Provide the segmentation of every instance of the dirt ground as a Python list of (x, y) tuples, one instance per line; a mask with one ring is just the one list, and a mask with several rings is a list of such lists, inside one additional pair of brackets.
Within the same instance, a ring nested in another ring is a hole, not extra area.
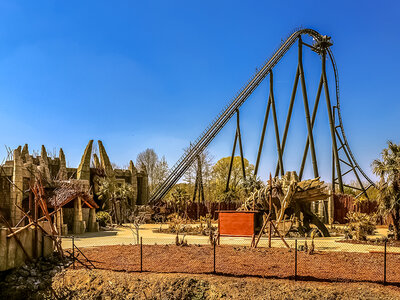
[[(298, 252), (297, 274), (299, 279), (319, 281), (349, 281), (382, 282), (384, 265), (382, 253), (317, 252), (311, 255), (304, 252)], [(259, 248), (239, 247), (227, 245), (222, 245), (216, 247), (216, 273), (225, 275), (238, 276), (246, 276), (290, 279), (294, 277), (295, 254), (293, 249), (289, 250), (285, 248)], [(171, 273), (209, 274), (213, 272), (213, 248), (209, 246), (197, 246), (193, 245), (182, 247), (171, 245), (143, 245), (143, 272)], [(140, 246), (134, 245), (118, 245), (87, 248), (82, 249), (83, 253), (91, 260), (98, 269), (133, 272), (140, 271)], [(400, 254), (387, 254), (387, 282), (400, 284)]]
[(270, 279), (251, 277), (243, 277), (239, 278), (230, 276), (179, 274), (135, 273), (120, 272), (101, 270), (90, 270), (80, 269), (76, 270), (68, 269), (54, 278), (52, 286), (54, 292), (49, 298), (54, 297), (54, 293), (58, 299), (247, 299), (384, 299), (400, 299), (400, 288), (371, 283), (338, 283), (303, 281), (297, 281), (282, 279)]

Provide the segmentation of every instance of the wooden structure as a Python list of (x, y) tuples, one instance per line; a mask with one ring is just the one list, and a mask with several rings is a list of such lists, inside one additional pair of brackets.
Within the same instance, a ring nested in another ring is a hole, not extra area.
[(253, 237), (259, 233), (261, 229), (263, 223), (262, 216), (262, 212), (256, 211), (239, 211), (227, 210), (225, 211), (217, 211), (218, 215), (218, 244), (220, 240), (220, 236), (243, 237)]

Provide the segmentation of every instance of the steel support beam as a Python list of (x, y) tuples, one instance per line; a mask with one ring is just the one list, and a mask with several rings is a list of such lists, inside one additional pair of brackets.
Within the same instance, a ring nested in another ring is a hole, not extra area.
[(278, 124), (275, 105), (273, 89), (273, 73), (271, 69), (270, 74), (270, 96), (272, 111), (274, 124), (276, 140), (276, 144), (278, 155), (278, 161), (279, 163), (281, 176), (285, 175), (284, 174), (284, 171), (282, 155), (280, 140)]
[(314, 142), (311, 123), (310, 117), (308, 100), (307, 95), (305, 79), (304, 71), (302, 61), (302, 44), (301, 35), (299, 38), (298, 57), (298, 61), (300, 73), (300, 77), (302, 89), (303, 99), (305, 111), (309, 143), (310, 143), (312, 162), (313, 166), (314, 176), (315, 178), (319, 177), (318, 169), (315, 151)]
[(241, 161), (242, 170), (244, 179), (246, 179), (244, 158), (241, 138), (240, 125), (240, 121), (239, 110), (236, 110), (237, 120), (237, 125), (232, 153), (230, 163), (228, 174), (227, 182), (225, 191), (229, 191), (229, 186), (230, 178), (232, 170), (237, 141), (239, 141), (239, 145)]
[(243, 177), (246, 180), (245, 166), (244, 159), (242, 143), (241, 137), (240, 124), (239, 110), (238, 109), (236, 113), (237, 115), (237, 132), (239, 144), (240, 154), (241, 158), (241, 162)]
[[(298, 84), (299, 76), (299, 67), (297, 67), (294, 83), (290, 100), (290, 102), (287, 117), (284, 130), (281, 147), (282, 155), (283, 155), (286, 143), (287, 136), (290, 123), (296, 94)], [(275, 177), (277, 177), (279, 172), (279, 165), (277, 164), (275, 173)]]
[[(332, 159), (331, 169), (332, 183), (331, 190), (332, 198), (335, 193), (336, 188), (335, 183), (336, 183), (335, 174), (335, 165), (336, 161), (335, 152), (333, 146), (332, 144), (332, 147), (331, 153)], [(335, 125), (335, 105), (333, 108), (333, 122)], [(337, 153), (339, 151), (338, 149)], [(336, 128), (335, 129), (336, 131)]]
[[(323, 85), (323, 79), (321, 74), (321, 77), (317, 92), (316, 99), (315, 101), (312, 115), (311, 126), (313, 128), (315, 121), (321, 94)], [(299, 178), (301, 181), (301, 177), (302, 178), (308, 151), (309, 147), (309, 139), (307, 138), (306, 144), (304, 149), (302, 161), (299, 174)]]
[(338, 177), (339, 189), (342, 194), (344, 191), (341, 173), (341, 171), (338, 153), (337, 146), (336, 138), (335, 127), (332, 110), (332, 107), (330, 99), (329, 90), (326, 73), (326, 49), (322, 49), (322, 72), (324, 84), (324, 88), (327, 107), (330, 126), (331, 135), (332, 141), (332, 145), (334, 153), (336, 166), (336, 170)]
[(263, 147), (265, 134), (268, 120), (270, 108), (271, 106), (271, 100), (269, 96), (268, 101), (265, 116), (263, 124), (262, 132), (260, 140), (258, 152), (257, 157), (254, 174), (256, 176), (258, 173), (259, 166), (262, 150)]
[(230, 176), (231, 176), (232, 169), (234, 157), (238, 135), (237, 130), (236, 132), (233, 146), (232, 153), (230, 163), (228, 174), (227, 180), (226, 187), (225, 191), (227, 192), (229, 189)]
[[(360, 186), (364, 191), (365, 196), (368, 198), (368, 196), (359, 176), (355, 167), (347, 150), (344, 143), (339, 134), (337, 130), (337, 128), (335, 128), (336, 135), (341, 145), (340, 149), (341, 148), (343, 148), (343, 150), (351, 166), (351, 167), (354, 171), (354, 173)], [(342, 178), (344, 175), (345, 174), (342, 174)]]

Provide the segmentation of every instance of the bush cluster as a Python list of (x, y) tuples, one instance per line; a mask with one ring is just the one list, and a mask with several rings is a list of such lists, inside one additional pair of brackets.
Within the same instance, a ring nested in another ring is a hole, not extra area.
[(100, 211), (98, 213), (97, 211), (96, 217), (97, 221), (98, 221), (100, 226), (105, 227), (110, 221), (110, 214), (108, 212), (104, 211)]

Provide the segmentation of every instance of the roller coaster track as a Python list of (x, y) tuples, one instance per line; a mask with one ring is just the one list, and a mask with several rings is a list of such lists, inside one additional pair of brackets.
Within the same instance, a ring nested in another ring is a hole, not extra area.
[[(301, 35), (306, 35), (311, 36), (314, 40), (314, 44), (323, 43), (325, 37), (320, 34), (316, 31), (311, 29), (299, 29), (292, 33), (281, 45), (259, 70), (256, 74), (255, 73), (244, 86), (236, 95), (229, 104), (225, 106), (222, 110), (194, 142), (192, 142), (181, 157), (171, 169), (166, 179), (159, 185), (155, 188), (153, 193), (150, 197), (149, 203), (153, 204), (164, 197), (179, 180), (196, 159), (204, 150), (238, 110), (241, 106), (271, 71), (297, 40), (301, 40)], [(365, 193), (368, 188), (374, 184), (358, 165), (348, 145), (347, 139), (344, 132), (340, 110), (340, 99), (337, 67), (330, 47), (325, 49), (329, 56), (334, 70), (336, 89), (336, 106), (333, 107), (333, 113), (335, 128), (335, 134), (341, 146), (338, 150), (342, 150), (347, 158), (347, 162), (339, 159), (352, 169), (348, 172), (353, 171), (358, 179), (359, 187), (354, 187), (362, 192), (360, 194)], [(367, 188), (363, 187), (361, 180), (357, 173), (358, 170), (362, 175), (370, 184)], [(342, 185), (340, 168), (338, 168), (340, 175), (337, 179), (333, 176), (333, 183)], [(335, 157), (339, 158), (338, 153)]]

